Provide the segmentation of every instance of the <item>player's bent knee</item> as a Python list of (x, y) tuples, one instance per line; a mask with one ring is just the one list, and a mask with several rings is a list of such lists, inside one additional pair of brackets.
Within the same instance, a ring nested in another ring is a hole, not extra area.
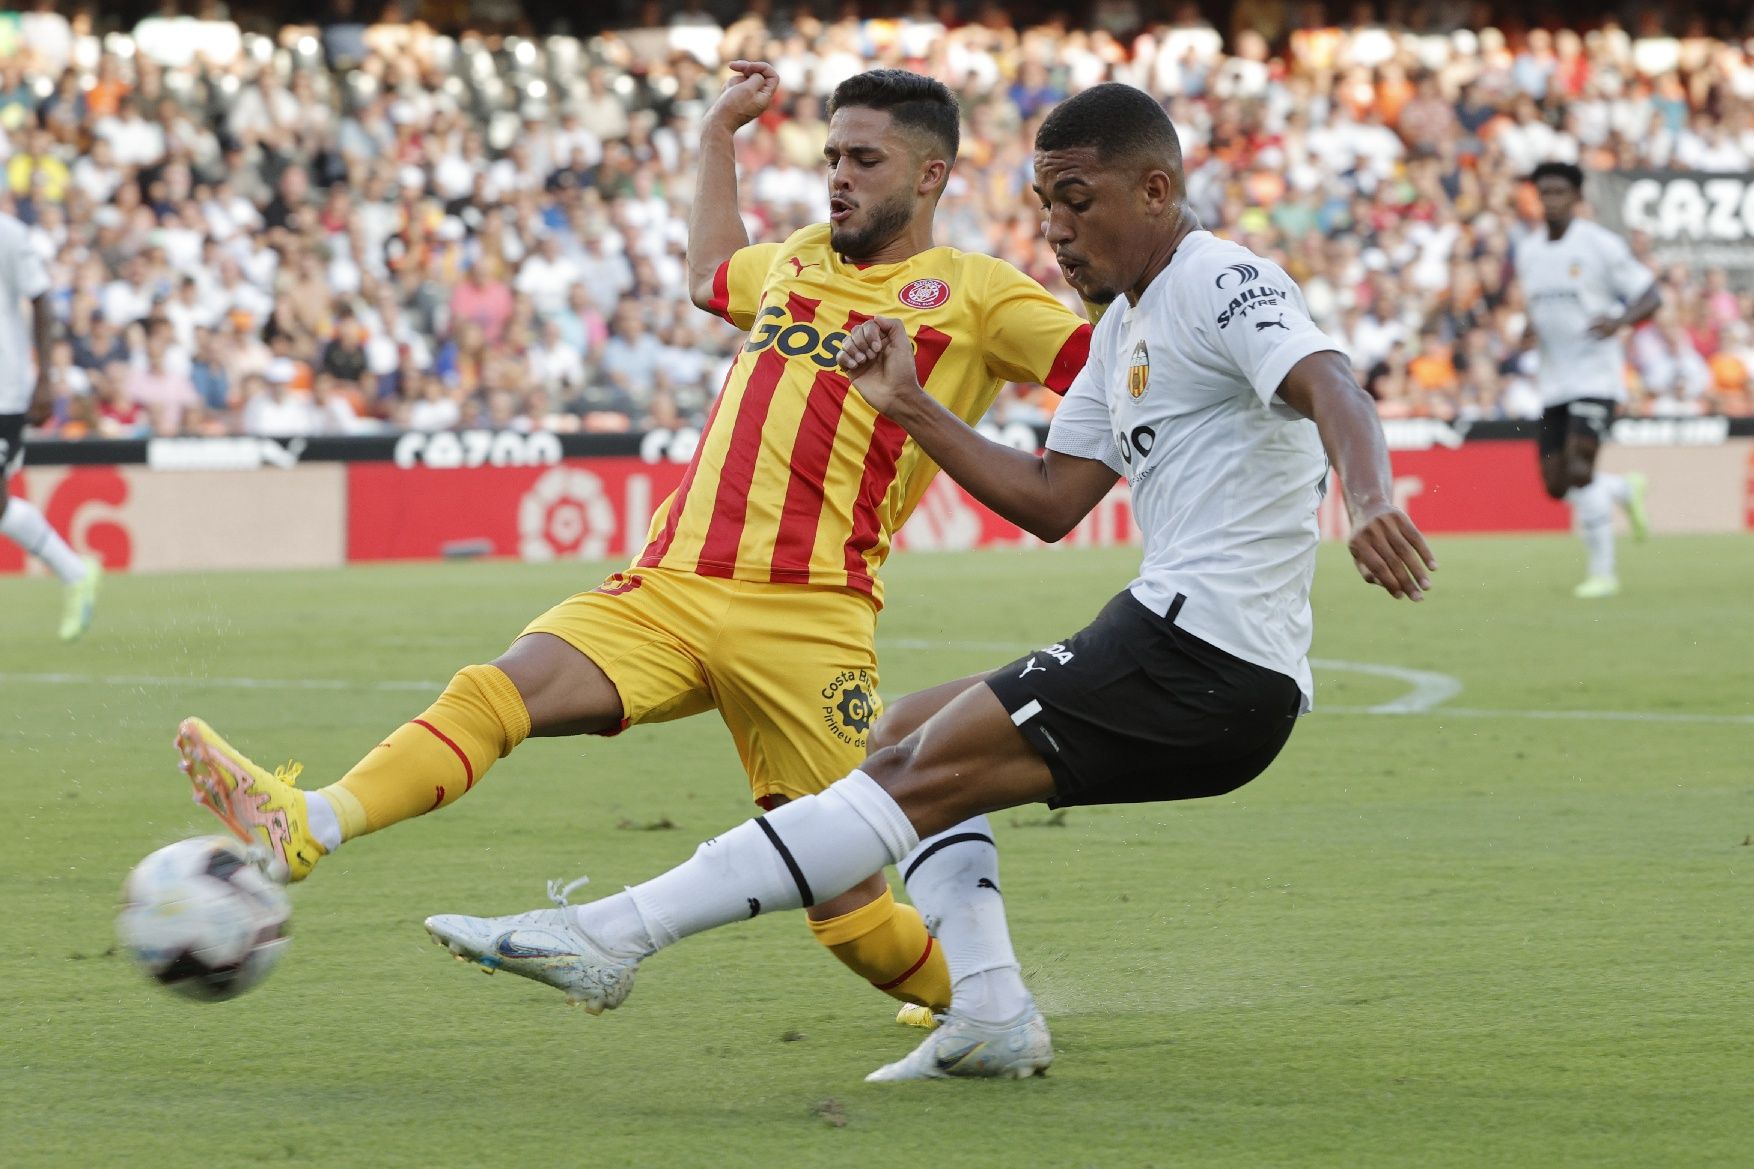
[(534, 735), (562, 735), (594, 733), (615, 728), (624, 716), (620, 694), (601, 667), (588, 656), (560, 638), (548, 633), (531, 633), (520, 638), (492, 664), (510, 679), (527, 707)]

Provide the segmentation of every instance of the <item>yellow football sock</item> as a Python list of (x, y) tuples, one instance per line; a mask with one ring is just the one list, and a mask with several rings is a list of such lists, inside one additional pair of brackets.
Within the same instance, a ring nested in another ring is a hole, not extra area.
[(419, 717), (397, 728), (339, 781), (320, 790), (336, 808), (344, 841), (450, 804), (473, 787), (494, 761), (505, 756), (528, 736), (531, 726), (528, 712), (517, 689), (505, 673), (492, 665), (471, 665), (458, 672), (438, 699)]
[(914, 906), (897, 903), (887, 887), (880, 897), (854, 911), (831, 919), (808, 921), (816, 939), (827, 947), (839, 960), (887, 994), (899, 1000), (925, 1006), (938, 1013), (949, 1008), (952, 986), (945, 958)]

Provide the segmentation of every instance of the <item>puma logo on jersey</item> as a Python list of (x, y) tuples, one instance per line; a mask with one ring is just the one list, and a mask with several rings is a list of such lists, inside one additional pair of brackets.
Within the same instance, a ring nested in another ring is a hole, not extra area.
[(1036, 660), (1033, 656), (1026, 661), (1023, 671), (1017, 676), (1020, 678), (1026, 677), (1030, 672), (1046, 672), (1046, 667), (1036, 665)]
[(821, 266), (819, 262), (804, 263), (799, 258), (794, 256), (788, 259), (787, 262), (793, 265), (795, 270), (794, 275), (801, 276), (803, 271), (808, 268)]
[(1276, 327), (1290, 331), (1288, 325), (1286, 325), (1282, 314), (1278, 317), (1271, 320), (1260, 320), (1255, 322), (1256, 331), (1263, 331), (1269, 328)]

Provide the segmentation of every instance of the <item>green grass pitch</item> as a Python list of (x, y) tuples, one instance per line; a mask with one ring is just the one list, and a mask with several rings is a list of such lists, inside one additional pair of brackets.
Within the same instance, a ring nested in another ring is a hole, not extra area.
[[(1747, 1039), (1754, 965), (1754, 540), (1676, 537), (1623, 548), (1621, 598), (1573, 602), (1583, 552), (1568, 538), (1441, 540), (1438, 587), (1425, 605), (1396, 604), (1360, 584), (1339, 548), (1325, 547), (1317, 586), (1317, 659), (1438, 673), (1463, 689), (1425, 713), (1372, 713), (1410, 693), (1407, 680), (1330, 665), (1318, 670), (1318, 707), (1268, 774), (1231, 797), (1200, 803), (999, 815), (1004, 881), (1019, 956), (1054, 1031), (1059, 1061), (1042, 1082), (865, 1085), (861, 1076), (920, 1037), (811, 941), (798, 915), (777, 915), (694, 939), (649, 961), (627, 1006), (598, 1020), (567, 1010), (547, 988), (451, 963), (418, 925), (430, 911), (510, 912), (542, 903), (544, 879), (589, 873), (599, 892), (654, 874), (751, 810), (727, 735), (711, 717), (600, 739), (532, 741), (453, 809), (349, 846), (293, 891), (295, 942), (266, 986), (230, 1004), (199, 1006), (158, 991), (112, 949), (115, 890), (128, 867), (156, 845), (213, 828), (189, 800), (169, 742), (179, 717), (197, 712), (263, 762), (302, 758), (310, 786), (334, 778), (463, 664), (489, 659), (550, 601), (601, 579), (598, 567), (470, 563), (303, 573), (111, 578), (91, 637), (69, 648), (53, 641), (58, 591), (42, 578), (0, 581), (0, 996), (0, 1165), (25, 1166), (711, 1166), (1637, 1167), (1744, 1166), (1754, 1157), (1754, 1047)], [(1135, 553), (1057, 551), (897, 557), (879, 633), (888, 696), (985, 667), (1075, 630), (1132, 575)]]

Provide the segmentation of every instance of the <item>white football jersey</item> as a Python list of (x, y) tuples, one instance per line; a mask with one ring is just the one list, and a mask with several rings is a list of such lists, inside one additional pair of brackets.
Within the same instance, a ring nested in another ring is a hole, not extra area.
[[(14, 216), (0, 214), (0, 415), (26, 413), (32, 392), (30, 309), (22, 302), (44, 295), (50, 288), (48, 272), (40, 257), (30, 245), (29, 230)], [(39, 360), (48, 360), (45, 353)]]
[(1188, 235), (1134, 307), (1119, 301), (1103, 315), (1092, 336), (1089, 359), (1053, 418), (1046, 446), (1068, 455), (1100, 459), (1128, 478), (1144, 545), (1142, 568), (1129, 589), (1148, 608), (1165, 615), (1179, 594), (1186, 598), (1175, 621), (1180, 628), (1238, 657), (1293, 677), (1310, 708), (1314, 688), (1307, 660), (1313, 630), (1309, 598), (1318, 539), (1316, 516), (1329, 470), (1315, 425), (1274, 396), (1288, 371), (1306, 355), (1343, 348), (1314, 325), (1301, 292), (1280, 267), (1239, 246), (1198, 230)]
[(1595, 222), (1575, 218), (1559, 240), (1550, 240), (1544, 226), (1523, 238), (1515, 247), (1515, 272), (1525, 294), (1529, 321), (1538, 342), (1539, 363), (1537, 378), (1544, 404), (1549, 407), (1585, 397), (1625, 400), (1624, 351), (1620, 337), (1596, 338), (1589, 335), (1589, 325), (1600, 316), (1616, 315), (1651, 286), (1655, 276), (1635, 258), (1625, 240)]

